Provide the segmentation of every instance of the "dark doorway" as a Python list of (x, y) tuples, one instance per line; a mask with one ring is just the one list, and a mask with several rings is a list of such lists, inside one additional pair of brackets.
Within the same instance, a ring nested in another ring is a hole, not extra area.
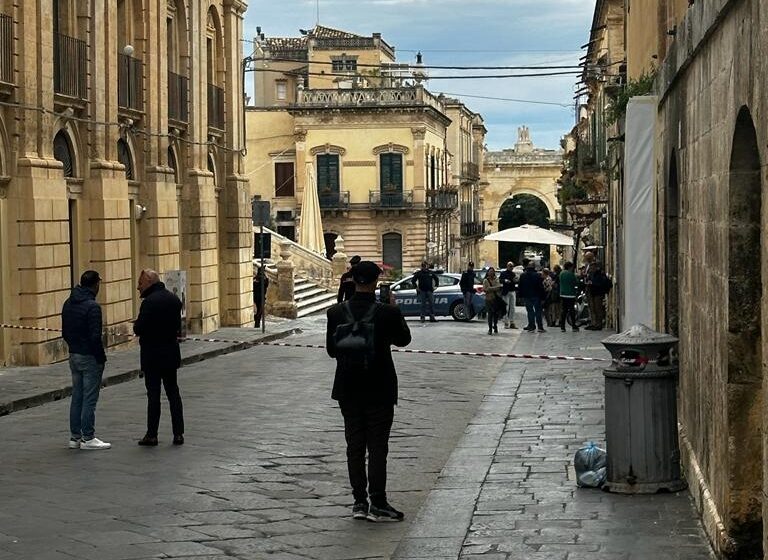
[(729, 535), (735, 543), (736, 551), (734, 558), (762, 558), (762, 530), (763, 460), (762, 427), (763, 422), (761, 312), (762, 286), (761, 263), (761, 164), (756, 131), (749, 109), (743, 106), (737, 117), (732, 146), (728, 190), (728, 239), (729, 257), (726, 264), (728, 277), (728, 298), (726, 308), (728, 316), (728, 439), (721, 444), (728, 445), (727, 457), (730, 463), (727, 475), (729, 481), (727, 522)]
[(335, 244), (338, 234), (334, 233), (324, 233), (324, 240), (326, 252), (326, 258), (330, 261), (336, 252)]
[[(499, 211), (499, 231), (527, 224), (534, 225), (545, 228), (549, 228), (550, 215), (546, 204), (538, 197), (528, 194), (519, 194), (505, 201)], [(535, 253), (542, 253), (545, 260), (549, 258), (549, 245), (535, 245), (520, 243), (498, 242), (498, 267), (503, 268), (509, 260), (519, 265), (524, 257), (525, 251), (529, 250)]]
[(385, 272), (394, 271), (402, 271), (403, 264), (402, 257), (402, 236), (398, 233), (390, 232), (392, 233), (387, 233), (382, 236), (382, 243), (383, 263), (387, 269)]
[(678, 169), (676, 152), (673, 150), (670, 158), (666, 196), (665, 237), (665, 270), (664, 274), (665, 290), (665, 326), (668, 333), (678, 337), (679, 329), (679, 284), (678, 280), (679, 270), (679, 230), (680, 210)]

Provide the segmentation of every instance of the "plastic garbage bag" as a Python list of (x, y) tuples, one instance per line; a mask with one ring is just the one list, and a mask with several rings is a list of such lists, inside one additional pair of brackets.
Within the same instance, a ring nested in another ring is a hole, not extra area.
[(605, 450), (595, 445), (593, 441), (576, 451), (574, 459), (574, 466), (577, 478), (577, 486), (584, 487), (598, 488), (602, 486), (606, 480), (607, 474), (607, 455)]

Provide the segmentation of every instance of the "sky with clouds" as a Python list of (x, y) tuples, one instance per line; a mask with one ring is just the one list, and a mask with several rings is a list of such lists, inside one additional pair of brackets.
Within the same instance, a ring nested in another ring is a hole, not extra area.
[[(385, 40), (396, 49), (399, 62), (415, 62), (416, 51), (422, 51), (425, 65), (519, 66), (524, 65), (576, 65), (584, 52), (578, 48), (588, 41), (595, 0), (320, 0), (320, 24), (363, 35), (380, 32)], [(551, 77), (480, 80), (460, 79), (434, 79), (426, 86), (434, 93), (444, 92), (453, 96), (470, 95), (555, 103), (562, 105), (548, 105), (461, 97), (470, 109), (483, 115), (488, 129), (487, 144), (492, 151), (513, 146), (517, 138), (517, 127), (527, 124), (535, 146), (546, 148), (557, 148), (561, 137), (574, 126), (573, 93), (577, 75)], [(316, 0), (250, 0), (245, 19), (244, 39), (255, 37), (257, 25), (268, 37), (299, 36), (299, 28), (309, 29), (316, 23)], [(494, 73), (487, 71), (430, 70), (432, 75), (453, 76), (460, 74)], [(249, 54), (252, 46), (245, 42), (244, 53)]]

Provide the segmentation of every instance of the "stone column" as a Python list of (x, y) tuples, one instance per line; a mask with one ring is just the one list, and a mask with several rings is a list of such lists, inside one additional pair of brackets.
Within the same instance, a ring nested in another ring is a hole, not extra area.
[(277, 316), (293, 319), (297, 318), (297, 308), (294, 298), (294, 264), (289, 260), (290, 254), (290, 243), (283, 241), (280, 245), (280, 254), (281, 260), (277, 265), (277, 275), (278, 279), (277, 294), (277, 300), (272, 307), (272, 313)]
[(223, 225), (223, 231), (219, 238), (220, 242), (219, 251), (219, 277), (221, 298), (220, 309), (222, 326), (247, 326), (253, 324), (252, 280), (253, 276), (253, 232), (249, 185), (247, 179), (241, 176), (232, 175), (227, 178), (225, 189), (220, 194), (223, 199), (223, 219), (219, 223)]

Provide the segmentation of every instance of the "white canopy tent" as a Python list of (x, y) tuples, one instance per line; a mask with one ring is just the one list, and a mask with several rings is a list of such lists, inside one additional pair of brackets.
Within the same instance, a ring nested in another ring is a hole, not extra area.
[(551, 230), (528, 224), (516, 227), (507, 229), (485, 236), (484, 240), (488, 241), (511, 242), (552, 245), (565, 246), (573, 246), (574, 244), (572, 237)]

